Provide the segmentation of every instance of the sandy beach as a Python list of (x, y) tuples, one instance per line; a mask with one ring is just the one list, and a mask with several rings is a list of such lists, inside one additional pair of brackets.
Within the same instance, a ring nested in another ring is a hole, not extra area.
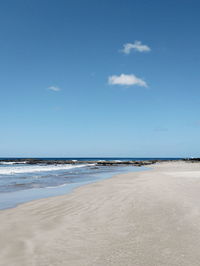
[(55, 266), (59, 265), (80, 266), (104, 266), (108, 265), (127, 266), (195, 266), (200, 264), (200, 163), (190, 163), (189, 162), (163, 162), (152, 166), (150, 170), (119, 175), (102, 181), (81, 187), (67, 195), (33, 201), (8, 210), (0, 211), (0, 266)]

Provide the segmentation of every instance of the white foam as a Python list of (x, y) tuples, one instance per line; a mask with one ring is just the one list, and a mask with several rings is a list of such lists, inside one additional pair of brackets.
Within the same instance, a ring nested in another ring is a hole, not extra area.
[(52, 186), (44, 187), (47, 189), (52, 189), (62, 187), (64, 187), (70, 184), (68, 183), (66, 184), (64, 184), (56, 186)]
[(65, 165), (61, 164), (63, 165), (34, 165), (18, 166), (4, 167), (0, 167), (0, 175), (7, 175), (25, 173), (42, 172), (56, 171), (61, 170), (66, 170), (74, 168), (78, 168), (88, 166), (85, 164), (77, 165), (73, 165), (69, 164)]
[(6, 162), (7, 161), (4, 161), (0, 162), (0, 164), (7, 165), (21, 164), (26, 164), (27, 162), (26, 161), (18, 162), (13, 161), (12, 163), (12, 161)]

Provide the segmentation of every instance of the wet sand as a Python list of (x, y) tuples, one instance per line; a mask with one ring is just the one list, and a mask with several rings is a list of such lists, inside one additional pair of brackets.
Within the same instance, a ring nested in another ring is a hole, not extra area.
[(193, 163), (181, 162), (164, 162), (153, 165), (151, 170), (123, 174), (92, 184), (81, 187), (67, 195), (33, 201), (8, 210), (0, 211), (0, 266), (55, 266), (59, 265), (80, 266), (104, 266), (108, 265), (127, 266), (197, 266), (200, 262), (200, 163)]

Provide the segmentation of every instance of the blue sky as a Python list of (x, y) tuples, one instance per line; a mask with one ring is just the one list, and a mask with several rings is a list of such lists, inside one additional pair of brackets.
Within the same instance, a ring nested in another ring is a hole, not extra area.
[(69, 157), (109, 156), (124, 157), (159, 157), (200, 156), (200, 74), (200, 38), (199, 31), (200, 19), (199, 14), (200, 2), (196, 0), (173, 0), (166, 1), (154, 0), (150, 1), (140, 0), (109, 0), (105, 1), (89, 0), (70, 1), (60, 0), (1, 0), (0, 5), (0, 149), (0, 156)]

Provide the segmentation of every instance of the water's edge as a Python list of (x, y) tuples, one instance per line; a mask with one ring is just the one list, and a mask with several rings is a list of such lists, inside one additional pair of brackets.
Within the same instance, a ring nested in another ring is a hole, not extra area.
[(124, 171), (123, 172), (115, 171), (104, 173), (100, 173), (93, 178), (88, 181), (83, 179), (83, 181), (75, 183), (69, 183), (58, 186), (53, 187), (39, 188), (35, 188), (24, 190), (17, 191), (13, 192), (4, 193), (0, 194), (0, 211), (2, 211), (8, 209), (17, 207), (17, 206), (31, 201), (36, 200), (47, 198), (64, 195), (68, 194), (72, 192), (77, 188), (85, 185), (90, 184), (106, 179), (110, 178), (114, 176), (123, 174), (131, 172), (137, 172), (151, 169), (148, 166), (148, 168), (143, 166), (139, 167), (130, 166), (126, 166)]

